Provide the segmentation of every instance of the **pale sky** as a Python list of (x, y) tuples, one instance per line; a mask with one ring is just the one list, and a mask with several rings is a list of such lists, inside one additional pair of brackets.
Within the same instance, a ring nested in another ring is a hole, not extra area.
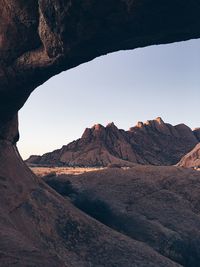
[(30, 155), (40, 155), (58, 148), (80, 137), (86, 127), (90, 127), (97, 123), (105, 125), (113, 121), (118, 127), (126, 130), (133, 126), (139, 121), (144, 121), (161, 116), (165, 122), (173, 124), (185, 123), (192, 128), (200, 127), (199, 115), (200, 107), (199, 103), (200, 95), (200, 39), (194, 40), (166, 45), (154, 46), (127, 51), (122, 51), (97, 58), (90, 62), (81, 65), (71, 70), (62, 73), (52, 78), (34, 91), (25, 105), (19, 113), (20, 131), (20, 139), (18, 147), (23, 158), (25, 159)]

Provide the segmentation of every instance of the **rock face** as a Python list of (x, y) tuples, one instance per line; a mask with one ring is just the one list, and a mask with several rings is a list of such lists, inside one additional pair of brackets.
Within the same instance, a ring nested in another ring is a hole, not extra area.
[(193, 130), (194, 133), (197, 139), (200, 141), (200, 128), (197, 128)]
[(81, 138), (61, 148), (50, 153), (47, 153), (42, 156), (32, 156), (26, 161), (28, 164), (51, 165), (85, 166), (107, 166), (110, 164), (118, 164), (122, 166), (130, 166), (134, 163), (160, 165), (172, 165), (177, 163), (183, 155), (189, 151), (199, 142), (196, 136), (190, 128), (183, 124), (173, 126), (164, 122), (159, 116), (157, 119), (148, 121), (145, 123), (140, 122), (128, 131), (120, 130), (112, 123), (109, 124), (105, 127), (99, 124), (94, 125), (92, 128), (87, 128), (84, 132)]
[(164, 167), (139, 165), (129, 169), (107, 169), (100, 171), (87, 173), (77, 176), (64, 175), (57, 177), (45, 178), (46, 182), (55, 189), (66, 189), (62, 192), (65, 197), (70, 198), (73, 203), (79, 208), (104, 224), (131, 238), (141, 241), (148, 245), (164, 256), (167, 257), (185, 267), (198, 267), (200, 260), (200, 234), (199, 230), (200, 224), (199, 209), (200, 193), (200, 172), (189, 169), (171, 166)]
[[(0, 197), (0, 248), (1, 254), (0, 267), (15, 266), (20, 267), (25, 266), (30, 267), (34, 266), (41, 267), (45, 266), (60, 267), (85, 267), (89, 266), (94, 267), (99, 266), (106, 267), (115, 266), (130, 267), (134, 266), (143, 267), (155, 266), (166, 267), (176, 267), (180, 266), (171, 260), (166, 258), (146, 244), (128, 237), (116, 231), (89, 217), (78, 209), (66, 199), (58, 194), (38, 178), (26, 167), (20, 158), (16, 148), (6, 143), (0, 143), (1, 147), (0, 154), (1, 158), (0, 165), (1, 172), (0, 179), (0, 188), (1, 192)], [(9, 156), (10, 161), (5, 160)]]
[(191, 151), (183, 157), (177, 165), (178, 166), (186, 167), (191, 168), (200, 168), (200, 143), (198, 143), (192, 151)]
[(72, 1), (58, 0), (41, 0), (37, 1), (11, 0), (1, 0), (0, 11), (0, 142), (0, 245), (1, 257), (0, 266), (53, 266), (81, 266), (99, 266), (142, 266), (155, 267), (180, 266), (163, 256), (145, 244), (129, 238), (106, 227), (85, 215), (35, 177), (27, 168), (19, 156), (15, 145), (19, 137), (18, 129), (17, 112), (23, 105), (33, 90), (52, 76), (66, 70), (104, 54), (124, 49), (132, 49), (149, 45), (181, 41), (200, 37), (200, 6), (197, 0), (167, 1), (163, 5), (163, 1), (127, 0), (104, 0), (100, 1), (90, 0), (76, 0)]
[(18, 111), (23, 105), (33, 90), (52, 76), (101, 55), (120, 50), (131, 49), (156, 44), (167, 43), (186, 40), (200, 37), (200, 21), (199, 17), (200, 9), (199, 3), (195, 0), (188, 1), (184, 0), (175, 2), (171, 0), (164, 4), (157, 1), (133, 0), (103, 0), (98, 3), (94, 0), (67, 1), (61, 0), (43, 0), (37, 1), (31, 0), (28, 2), (21, 0), (1, 0), (0, 15), (1, 13), (0, 24), (2, 26), (0, 29), (0, 135), (2, 130), (16, 116)]

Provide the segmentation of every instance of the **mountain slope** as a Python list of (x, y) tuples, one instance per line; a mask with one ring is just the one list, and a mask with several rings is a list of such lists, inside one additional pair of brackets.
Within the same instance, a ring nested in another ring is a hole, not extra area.
[(200, 260), (200, 215), (199, 217), (200, 210), (199, 206), (200, 200), (200, 172), (188, 169), (172, 166), (156, 166), (138, 165), (129, 169), (109, 168), (96, 172), (84, 173), (78, 176), (68, 175), (54, 176), (43, 178), (47, 183), (64, 196), (68, 198), (81, 210), (110, 227), (126, 235), (131, 238), (144, 242), (164, 256), (186, 267), (198, 267)]
[(81, 138), (69, 144), (64, 146), (60, 149), (47, 153), (42, 156), (31, 156), (26, 162), (30, 164), (53, 165), (84, 166), (107, 166), (110, 164), (117, 164), (125, 166), (129, 166), (135, 163), (143, 164), (162, 165), (172, 165), (177, 163), (181, 157), (191, 150), (199, 142), (198, 138), (199, 138), (198, 134), (194, 133), (190, 128), (183, 124), (173, 126), (164, 122), (159, 116), (157, 119), (148, 121), (145, 123), (140, 122), (135, 126), (126, 131), (119, 129), (112, 123), (109, 124), (105, 127), (99, 124), (94, 125), (92, 128), (86, 128)]
[(200, 143), (198, 143), (192, 151), (191, 151), (184, 156), (177, 165), (179, 166), (186, 167), (191, 167), (195, 168), (193, 167), (199, 168), (200, 164)]
[[(14, 145), (0, 142), (0, 187), (1, 189), (0, 200), (0, 267), (31, 267), (35, 266), (40, 267), (45, 267), (49, 266), (54, 267), (109, 267), (113, 266), (128, 267), (153, 267), (157, 266), (164, 267), (178, 267), (180, 265), (157, 252), (144, 242), (140, 242), (118, 232), (108, 227), (88, 216), (74, 206), (69, 200), (64, 198), (53, 190), (38, 178), (25, 166), (18, 153)], [(8, 156), (10, 161), (5, 161)]]

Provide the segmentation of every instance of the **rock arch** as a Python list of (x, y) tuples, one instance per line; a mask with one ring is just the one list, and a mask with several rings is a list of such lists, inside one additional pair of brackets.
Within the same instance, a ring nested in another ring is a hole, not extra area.
[[(0, 64), (0, 135), (7, 140), (5, 131), (6, 125), (23, 105), (30, 94), (37, 86), (44, 82), (50, 77), (64, 70), (71, 68), (88, 61), (98, 56), (111, 52), (124, 49), (132, 49), (149, 45), (173, 42), (196, 38), (200, 37), (200, 21), (199, 17), (200, 5), (198, 1), (189, 1), (171, 0), (166, 2), (145, 0), (141, 1), (123, 0), (108, 0), (98, 1), (92, 0), (88, 1), (82, 0), (67, 1), (63, 0), (43, 0), (37, 1), (31, 0), (28, 4), (22, 0), (18, 1), (14, 0), (3, 0), (0, 9), (1, 16), (0, 21)], [(16, 140), (16, 132), (12, 138)]]
[[(98, 56), (119, 50), (131, 49), (156, 44), (161, 44), (191, 39), (200, 37), (200, 3), (196, 0), (170, 0), (166, 1), (140, 0), (46, 0), (1, 0), (0, 11), (0, 145), (0, 178), (1, 194), (0, 198), (1, 206), (0, 228), (5, 230), (1, 234), (0, 248), (7, 253), (3, 259), (8, 261), (3, 266), (9, 265), (14, 256), (19, 266), (28, 266), (28, 260), (31, 256), (36, 266), (50, 266), (47, 258), (51, 258), (51, 266), (81, 266), (78, 260), (84, 261), (70, 251), (70, 246), (79, 247), (74, 239), (65, 244), (62, 236), (67, 234), (63, 229), (68, 230), (75, 234), (78, 241), (83, 242), (76, 226), (80, 225), (81, 231), (87, 231), (87, 227), (90, 227), (90, 236), (88, 235), (90, 254), (84, 264), (95, 260), (95, 245), (90, 241), (98, 237), (100, 244), (107, 242), (107, 248), (110, 253), (102, 252), (106, 261), (110, 260), (110, 267), (117, 262), (122, 266), (128, 266), (126, 260), (134, 252), (147, 264), (150, 258), (153, 266), (179, 266), (169, 261), (164, 259), (148, 248), (144, 249), (147, 256), (140, 255), (142, 248), (139, 244), (139, 249), (134, 250), (131, 241), (125, 242), (121, 236), (120, 246), (126, 248), (119, 259), (111, 254), (112, 249), (119, 255), (117, 248), (113, 245), (118, 237), (115, 233), (111, 236), (109, 242), (105, 237), (106, 230), (92, 221), (90, 226), (89, 219), (81, 215), (79, 219), (77, 213), (73, 210), (70, 204), (66, 204), (58, 195), (43, 184), (28, 170), (20, 158), (15, 145), (19, 136), (18, 131), (17, 112), (23, 105), (33, 90), (52, 76), (90, 60)], [(68, 253), (75, 265), (66, 263), (66, 258)], [(52, 207), (48, 210), (41, 208), (48, 201)], [(16, 256), (20, 251), (25, 251), (21, 260)], [(65, 215), (61, 217), (57, 209)], [(13, 249), (12, 243), (14, 239), (16, 242)], [(61, 208), (62, 204), (68, 211)], [(53, 249), (56, 241), (58, 246)], [(58, 258), (54, 255), (55, 249)], [(68, 225), (63, 223), (68, 220)], [(55, 232), (55, 226), (59, 228)], [(47, 217), (52, 219), (47, 221)], [(131, 258), (133, 263), (135, 258)], [(98, 266), (93, 262), (93, 266)], [(60, 229), (61, 224), (64, 228)]]

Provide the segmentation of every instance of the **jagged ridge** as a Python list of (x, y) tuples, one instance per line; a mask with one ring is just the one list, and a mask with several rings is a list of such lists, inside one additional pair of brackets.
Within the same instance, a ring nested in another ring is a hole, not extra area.
[(166, 123), (159, 117), (154, 120), (150, 120), (144, 123), (139, 121), (137, 125), (131, 128), (127, 131), (119, 129), (112, 123), (110, 123), (105, 127), (100, 124), (96, 124), (91, 128), (86, 128), (81, 138), (68, 144), (59, 149), (41, 156), (32, 156), (26, 161), (28, 164), (51, 165), (84, 166), (107, 166), (110, 164), (119, 164), (124, 166), (128, 166), (137, 163), (141, 164), (164, 165), (172, 165), (177, 163), (181, 158), (184, 155), (194, 148), (196, 144), (200, 141), (200, 130), (196, 128), (193, 132), (188, 126), (181, 124), (174, 126), (168, 123)]

